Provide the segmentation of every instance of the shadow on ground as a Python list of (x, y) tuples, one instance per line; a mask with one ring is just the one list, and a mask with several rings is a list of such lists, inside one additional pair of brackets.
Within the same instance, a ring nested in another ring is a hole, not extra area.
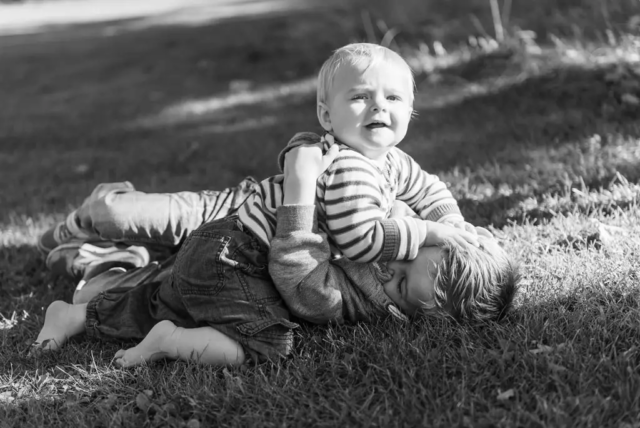
[[(351, 41), (364, 39), (359, 15), (331, 9), (311, 12), (297, 11), (285, 16), (265, 17), (193, 27), (156, 27), (115, 34), (105, 33), (100, 25), (62, 29), (53, 40), (27, 35), (0, 38), (3, 102), (0, 108), (0, 167), (6, 182), (19, 184), (0, 193), (0, 221), (10, 215), (64, 212), (81, 201), (98, 182), (128, 180), (144, 191), (175, 191), (187, 189), (218, 189), (234, 184), (249, 174), (259, 179), (277, 172), (276, 155), (296, 131), (319, 131), (315, 115), (314, 75), (330, 51)], [(573, 67), (538, 76), (451, 104), (420, 111), (401, 147), (415, 158), (427, 171), (445, 175), (447, 180), (455, 180), (454, 170), (468, 171), (459, 178), (479, 173), (488, 162), (523, 171), (545, 161), (538, 153), (577, 143), (595, 134), (638, 138), (640, 131), (633, 115), (617, 109), (606, 112), (602, 107), (611, 101), (603, 70)], [(494, 201), (486, 208), (462, 200), (460, 204), (470, 210), (508, 210), (513, 201), (506, 199), (503, 207)], [(473, 70), (455, 70), (459, 78), (469, 80)], [(635, 165), (631, 165), (631, 179), (636, 178)], [(502, 178), (509, 185), (512, 176)], [(166, 111), (176, 113), (167, 119)], [(73, 37), (76, 30), (84, 37)]]

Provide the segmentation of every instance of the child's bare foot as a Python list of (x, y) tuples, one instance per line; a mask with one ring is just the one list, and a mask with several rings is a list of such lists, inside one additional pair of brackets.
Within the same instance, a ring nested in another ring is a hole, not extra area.
[(46, 312), (44, 325), (32, 347), (29, 355), (34, 355), (41, 351), (55, 351), (59, 349), (67, 342), (70, 337), (84, 332), (86, 316), (86, 304), (76, 305), (72, 305), (62, 301), (55, 301), (49, 305)]
[(114, 360), (114, 364), (122, 368), (130, 367), (148, 362), (152, 362), (165, 358), (176, 358), (165, 350), (163, 344), (164, 340), (170, 337), (177, 327), (173, 322), (164, 319), (154, 326), (143, 340), (136, 346), (125, 350), (121, 349), (115, 355)]

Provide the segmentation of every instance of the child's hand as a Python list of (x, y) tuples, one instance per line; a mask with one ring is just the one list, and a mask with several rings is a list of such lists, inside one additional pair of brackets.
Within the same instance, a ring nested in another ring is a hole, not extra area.
[(339, 148), (337, 144), (331, 146), (325, 155), (322, 154), (322, 148), (320, 144), (302, 145), (294, 148), (287, 152), (285, 156), (285, 160), (284, 171), (285, 177), (290, 176), (299, 177), (303, 179), (312, 179), (315, 181), (329, 166), (333, 161), (339, 152)]
[(453, 241), (461, 245), (472, 245), (477, 247), (479, 246), (478, 235), (474, 227), (473, 233), (468, 231), (463, 228), (455, 227), (449, 224), (439, 223), (431, 221), (427, 221), (427, 235), (425, 241), (423, 242), (423, 246), (433, 246), (442, 244), (448, 241)]
[(409, 217), (420, 218), (407, 204), (401, 201), (397, 200), (393, 204), (389, 218), (396, 218)]
[(302, 145), (288, 151), (285, 156), (284, 171), (284, 194), (283, 205), (312, 205), (315, 201), (315, 192), (316, 180), (331, 164), (338, 154), (339, 148), (337, 144), (332, 145), (324, 156), (320, 144), (316, 145)]
[(476, 227), (469, 223), (464, 221), (444, 221), (443, 223), (451, 226), (457, 229), (460, 229), (468, 232), (472, 234), (477, 236), (478, 234)]

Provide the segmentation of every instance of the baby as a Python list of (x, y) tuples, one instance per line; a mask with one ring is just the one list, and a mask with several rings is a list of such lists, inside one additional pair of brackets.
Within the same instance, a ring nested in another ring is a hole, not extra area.
[[(316, 196), (320, 228), (327, 233), (335, 256), (345, 256), (353, 261), (365, 262), (415, 259), (421, 246), (438, 245), (448, 238), (462, 244), (466, 241), (474, 245), (478, 244), (474, 227), (465, 232), (465, 223), (454, 198), (438, 177), (428, 174), (409, 156), (396, 147), (405, 137), (413, 111), (413, 75), (407, 63), (396, 53), (382, 46), (364, 43), (358, 43), (339, 48), (323, 65), (319, 74), (317, 114), (320, 123), (326, 132), (323, 137), (310, 133), (296, 134), (280, 157), (281, 168), (286, 151), (301, 144), (322, 143), (325, 150), (337, 143), (340, 151), (335, 161), (318, 180)], [(258, 189), (238, 211), (241, 222), (265, 244), (269, 243), (275, 231), (276, 209), (282, 202), (282, 175), (263, 180)], [(395, 200), (404, 201), (419, 217), (388, 218)], [(458, 231), (443, 224), (461, 226)]]

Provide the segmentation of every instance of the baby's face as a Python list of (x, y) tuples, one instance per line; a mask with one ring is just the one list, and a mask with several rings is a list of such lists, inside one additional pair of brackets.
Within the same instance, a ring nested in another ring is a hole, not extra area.
[(392, 272), (393, 276), (391, 280), (383, 285), (384, 290), (388, 297), (406, 314), (410, 316), (414, 315), (420, 307), (427, 307), (431, 306), (435, 307), (435, 285), (436, 267), (442, 260), (442, 249), (435, 246), (423, 247), (419, 249), (418, 256), (413, 261), (392, 261), (387, 264), (388, 269)]
[(390, 59), (367, 67), (348, 64), (343, 65), (337, 70), (329, 96), (326, 113), (330, 120), (330, 125), (322, 125), (344, 143), (370, 159), (381, 160), (391, 148), (397, 145), (405, 137), (412, 112), (413, 94), (412, 80), (407, 68)]

